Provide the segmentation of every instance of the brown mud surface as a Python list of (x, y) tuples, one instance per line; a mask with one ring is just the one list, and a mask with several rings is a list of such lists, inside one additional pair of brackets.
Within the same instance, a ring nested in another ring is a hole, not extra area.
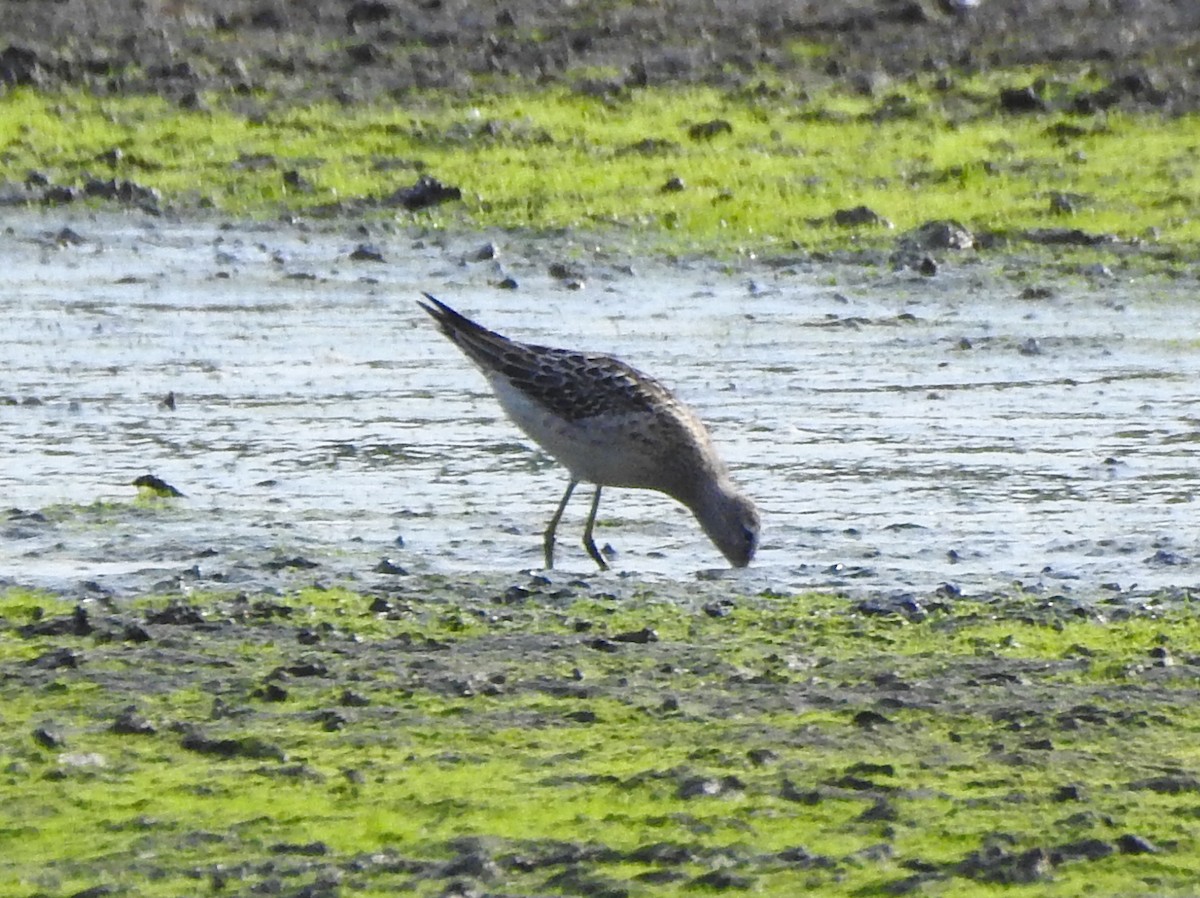
[(635, 86), (698, 83), (753, 87), (764, 72), (773, 70), (804, 87), (834, 82), (870, 94), (919, 72), (962, 72), (1059, 64), (1091, 66), (1107, 87), (1097, 92), (1095, 104), (1157, 107), (1176, 112), (1197, 108), (1200, 86), (1195, 61), (1200, 44), (1200, 4), (1170, 0), (983, 0), (976, 5), (948, 0), (860, 0), (844, 3), (786, 0), (632, 3), (511, 0), (478, 3), (465, 0), (355, 0), (348, 2), (261, 0), (181, 0), (22, 2), (0, 3), (0, 24), (8, 46), (0, 52), (0, 83), (51, 88), (74, 86), (105, 94), (155, 92), (193, 106), (207, 90), (290, 101), (368, 102), (422, 88), (494, 88), (508, 79), (547, 84), (560, 83), (599, 93)]

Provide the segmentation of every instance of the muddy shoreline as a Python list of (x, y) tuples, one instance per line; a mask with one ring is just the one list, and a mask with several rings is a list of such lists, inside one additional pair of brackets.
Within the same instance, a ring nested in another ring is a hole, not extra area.
[(1104, 86), (1095, 96), (1096, 104), (1177, 112), (1195, 109), (1200, 98), (1200, 79), (1193, 61), (1200, 24), (1200, 9), (1193, 4), (1156, 0), (1067, 4), (1050, 0), (985, 0), (977, 4), (915, 0), (863, 0), (836, 4), (766, 0), (612, 4), (599, 2), (564, 4), (542, 0), (392, 2), (365, 0), (350, 3), (193, 0), (142, 3), (67, 0), (53, 3), (9, 2), (0, 7), (0, 26), (9, 45), (0, 57), (0, 83), (52, 89), (81, 87), (95, 93), (153, 93), (195, 107), (209, 90), (243, 96), (251, 106), (270, 96), (287, 103), (331, 101), (346, 104), (402, 98), (412, 89), (464, 89), (512, 82), (568, 85), (601, 95), (629, 87), (699, 83), (752, 87), (764, 69), (812, 86), (834, 85), (869, 94), (886, 93), (894, 83), (924, 72), (972, 72), (1062, 65), (1091, 67)]

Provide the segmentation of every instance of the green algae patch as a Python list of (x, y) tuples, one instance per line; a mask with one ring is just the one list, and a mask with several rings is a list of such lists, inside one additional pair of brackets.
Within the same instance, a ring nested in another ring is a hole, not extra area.
[[(1001, 74), (948, 87), (921, 77), (880, 98), (830, 93), (810, 96), (770, 77), (755, 91), (634, 89), (598, 97), (563, 88), (484, 95), (410, 94), (392, 104), (358, 107), (322, 104), (299, 108), (242, 98), (209, 97), (203, 109), (184, 110), (153, 97), (97, 98), (82, 94), (48, 97), (20, 89), (0, 97), (0, 119), (9, 125), (0, 141), (0, 177), (21, 183), (33, 169), (57, 184), (81, 187), (93, 179), (127, 181), (158, 191), (166, 204), (242, 216), (376, 214), (433, 228), (580, 229), (640, 234), (658, 248), (721, 251), (800, 247), (819, 250), (887, 245), (896, 235), (933, 220), (955, 220), (980, 233), (1013, 237), (1055, 229), (1083, 245), (1150, 243), (1176, 248), (1196, 246), (1200, 233), (1191, 200), (1200, 190), (1200, 146), (1196, 119), (1074, 109), (1069, 100), (1094, 88), (1086, 73), (1048, 83), (1046, 112), (1005, 115), (995, 99), (1004, 83), (1028, 83), (1030, 74)], [(404, 193), (429, 178), (458, 192), (427, 200)]]
[(79, 604), (13, 589), (0, 596), (0, 749), (6, 822), (0, 825), (0, 892), (20, 897), (116, 885), (146, 895), (216, 890), (441, 895), (449, 889), (548, 894), (955, 894), (1073, 895), (1186, 894), (1200, 873), (1200, 629), (1185, 602), (1085, 605), (1027, 595), (896, 603), (822, 595), (739, 595), (719, 581), (678, 589), (627, 582), (430, 576), (369, 594), (312, 588), (285, 595), (197, 593)]

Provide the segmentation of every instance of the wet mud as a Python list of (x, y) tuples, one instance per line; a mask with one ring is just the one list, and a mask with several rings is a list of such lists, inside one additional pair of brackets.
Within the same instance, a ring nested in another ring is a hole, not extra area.
[[(483, 379), (431, 326), (415, 301), (427, 289), (501, 332), (536, 343), (609, 352), (660, 378), (701, 412), (737, 479), (762, 508), (765, 534), (754, 567), (728, 576), (732, 588), (929, 594), (941, 588), (977, 595), (1012, 589), (1077, 596), (1140, 596), (1190, 586), (1197, 554), (1190, 461), (1197, 435), (1191, 391), (1200, 356), (1185, 335), (1200, 327), (1190, 289), (1183, 281), (1102, 269), (1035, 278), (981, 255), (952, 256), (938, 276), (836, 265), (650, 260), (566, 242), (422, 236), (378, 230), (364, 259), (361, 231), (271, 225), (243, 228), (117, 216), (70, 221), (77, 242), (63, 243), (61, 222), (31, 214), (1, 239), (9, 263), (0, 432), (10, 453), (0, 480), (8, 508), (0, 548), (0, 578), (23, 586), (143, 592), (159, 584), (256, 590), (293, 584), (356, 585), (411, 573), (534, 569), (541, 564), (541, 533), (566, 480), (564, 473), (505, 418)], [(597, 532), (617, 570), (669, 584), (724, 565), (686, 510), (658, 494), (612, 489), (605, 492)], [(567, 571), (591, 572), (579, 543), (587, 503), (581, 496), (561, 525), (559, 562)], [(148, 474), (183, 495), (133, 485)]]
[[(66, 2), (8, 3), (0, 7), (0, 24), (8, 44), (0, 55), (0, 83), (48, 88), (77, 85), (95, 93), (154, 93), (172, 98), (187, 108), (202, 108), (206, 91), (240, 94), (251, 109), (269, 95), (291, 102), (333, 101), (348, 105), (429, 88), (466, 89), (510, 80), (572, 86), (600, 96), (646, 85), (701, 83), (754, 87), (768, 70), (800, 84), (831, 84), (863, 93), (886, 92), (895, 81), (919, 72), (950, 73), (1056, 64), (1091, 66), (1098, 80), (1089, 108), (1194, 109), (1200, 93), (1193, 64), (1200, 11), (1193, 3), (1164, 1), (1072, 3), (1043, 0), (985, 0), (979, 3), (870, 0), (835, 4), (776, 0), (643, 3), (557, 3), (550, 0), (474, 3), (458, 0), (352, 3), (190, 0), (178, 3)], [(1041, 101), (1024, 84), (1011, 87), (1004, 107), (1022, 110)]]

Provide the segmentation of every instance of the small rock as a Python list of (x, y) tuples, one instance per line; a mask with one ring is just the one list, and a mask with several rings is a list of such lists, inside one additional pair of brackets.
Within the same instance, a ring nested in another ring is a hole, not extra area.
[(149, 495), (160, 498), (175, 498), (184, 497), (183, 493), (170, 484), (153, 474), (148, 473), (140, 476), (130, 483), (138, 488), (139, 492), (144, 491)]
[(863, 729), (873, 729), (878, 726), (885, 725), (891, 725), (892, 721), (883, 715), (871, 710), (864, 710), (855, 714), (853, 721), (854, 725)]
[(709, 121), (693, 124), (688, 129), (688, 137), (693, 140), (710, 140), (719, 134), (730, 134), (734, 131), (731, 123), (722, 119), (714, 119)]
[(385, 558), (380, 561), (372, 570), (372, 572), (390, 575), (407, 575), (408, 571), (404, 568), (396, 564), (389, 559)]
[(548, 268), (548, 274), (555, 279), (566, 281), (578, 281), (582, 282), (586, 276), (584, 271), (578, 266), (567, 263), (559, 262), (554, 262)]
[(66, 747), (66, 741), (60, 729), (52, 725), (47, 724), (36, 727), (32, 732), (32, 736), (35, 742), (47, 749), (60, 749)]
[(401, 206), (410, 211), (416, 211), (447, 202), (460, 200), (462, 195), (460, 188), (447, 185), (428, 175), (421, 175), (414, 184), (396, 191), (383, 201), (385, 205)]
[(659, 637), (655, 629), (647, 627), (636, 631), (630, 631), (614, 635), (612, 639), (617, 642), (640, 644), (654, 643), (659, 641)]
[(384, 262), (385, 260), (381, 250), (370, 244), (359, 244), (349, 255), (349, 259), (353, 261)]
[(876, 212), (865, 205), (861, 205), (854, 207), (835, 211), (831, 219), (834, 224), (843, 227), (878, 226), (891, 227), (890, 223)]
[(1124, 834), (1117, 839), (1117, 846), (1121, 853), (1126, 854), (1137, 854), (1158, 853), (1159, 849), (1152, 843), (1143, 837), (1133, 834)]
[(113, 722), (110, 728), (113, 733), (124, 735), (153, 735), (157, 733), (157, 727), (137, 711), (135, 706), (131, 705), (123, 709)]
[(470, 257), (472, 261), (488, 261), (497, 259), (499, 255), (499, 251), (494, 242), (488, 242), (474, 251)]
[(1028, 86), (1021, 88), (1006, 88), (1001, 90), (999, 96), (1001, 109), (1006, 112), (1018, 113), (1041, 112), (1047, 109), (1046, 103), (1038, 94), (1033, 86)]
[(282, 180), (285, 186), (291, 190), (302, 193), (310, 193), (314, 189), (312, 183), (303, 177), (300, 172), (294, 169), (290, 169), (282, 172)]

